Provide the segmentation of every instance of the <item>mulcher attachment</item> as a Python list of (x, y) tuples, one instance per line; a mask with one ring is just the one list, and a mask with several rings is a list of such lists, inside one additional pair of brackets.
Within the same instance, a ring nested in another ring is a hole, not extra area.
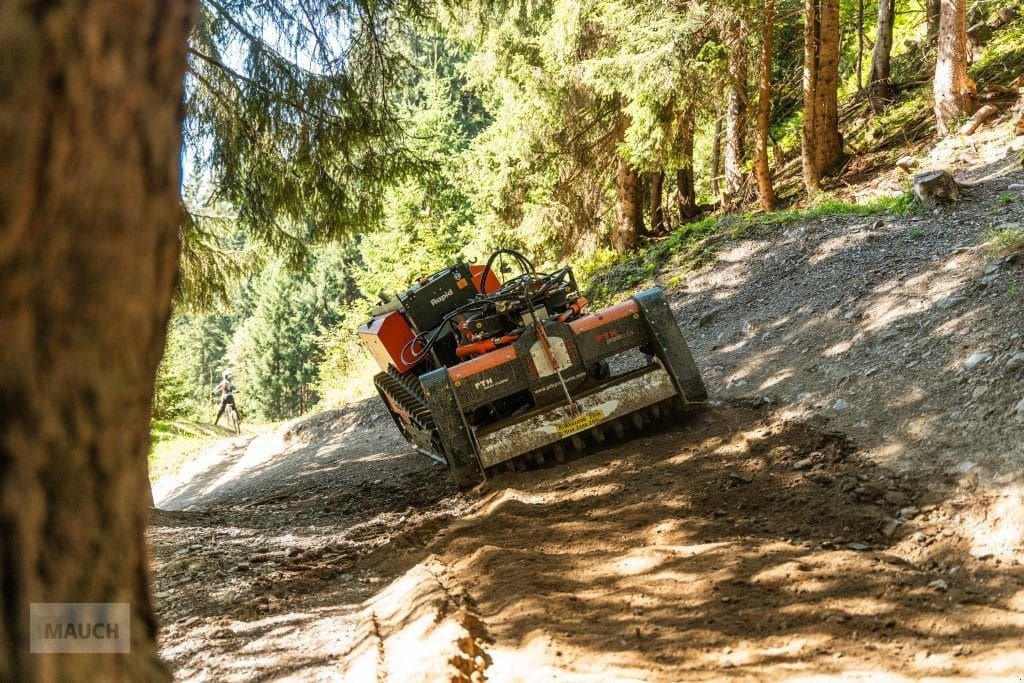
[[(360, 328), (360, 335), (382, 367), (374, 382), (400, 431), (417, 450), (447, 465), (460, 486), (470, 486), (493, 473), (564, 461), (568, 455), (645, 428), (651, 422), (698, 405), (706, 399), (706, 391), (696, 365), (660, 289), (649, 289), (603, 311), (589, 314), (568, 268), (540, 275), (521, 254), (501, 250), (482, 267), (457, 264), (419, 281), (414, 287), (379, 306), (373, 319)], [(522, 274), (501, 284), (493, 274), (492, 263), (506, 253), (520, 263)]]

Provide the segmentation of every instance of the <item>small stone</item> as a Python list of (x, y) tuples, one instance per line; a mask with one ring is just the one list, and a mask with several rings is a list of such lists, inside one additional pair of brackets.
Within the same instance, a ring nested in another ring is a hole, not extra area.
[(1014, 371), (1024, 367), (1024, 351), (1014, 353), (1007, 361), (1006, 366), (1006, 370)]
[(848, 409), (849, 405), (844, 399), (839, 399), (835, 401), (832, 407), (835, 411), (839, 412)]
[(1024, 191), (1024, 184), (1018, 183), (1013, 183), (1008, 186), (1008, 190), (1013, 191)]
[(882, 532), (885, 537), (890, 538), (893, 536), (900, 525), (900, 521), (895, 519), (890, 518), (886, 520), (882, 527)]
[(935, 589), (939, 591), (945, 591), (949, 588), (947, 582), (942, 579), (938, 579), (929, 583), (928, 587)]
[(912, 506), (902, 508), (899, 512), (899, 517), (905, 520), (915, 518), (920, 512), (919, 508)]
[(935, 305), (941, 309), (949, 309), (966, 300), (968, 297), (961, 295), (950, 295), (938, 300)]
[(1024, 399), (1021, 399), (1015, 406), (1013, 409), (1013, 412), (1019, 415), (1024, 416)]
[(804, 470), (808, 469), (813, 466), (814, 462), (813, 458), (808, 457), (800, 460), (793, 464), (793, 470)]
[(1002, 264), (998, 261), (992, 261), (985, 265), (983, 272), (984, 275), (990, 275), (999, 271)]
[(885, 221), (881, 219), (877, 219), (872, 225), (872, 229), (879, 229), (885, 226)]
[(965, 370), (972, 370), (979, 365), (986, 362), (992, 358), (993, 354), (990, 352), (985, 351), (976, 353), (967, 358), (964, 364)]
[(750, 484), (753, 480), (752, 478), (741, 475), (737, 473), (731, 473), (729, 476), (730, 480), (736, 483), (743, 484)]
[(891, 327), (887, 327), (879, 332), (877, 336), (878, 340), (882, 341), (894, 338), (899, 336), (899, 332)]
[(871, 549), (871, 545), (857, 542), (853, 542), (846, 545), (850, 550), (859, 551), (867, 551)]

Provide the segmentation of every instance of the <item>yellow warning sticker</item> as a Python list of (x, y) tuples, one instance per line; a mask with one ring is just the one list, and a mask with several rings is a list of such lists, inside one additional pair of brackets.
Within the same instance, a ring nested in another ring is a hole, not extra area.
[(567, 436), (591, 427), (599, 423), (604, 419), (605, 415), (602, 410), (597, 410), (579, 416), (563, 422), (556, 427), (561, 436)]

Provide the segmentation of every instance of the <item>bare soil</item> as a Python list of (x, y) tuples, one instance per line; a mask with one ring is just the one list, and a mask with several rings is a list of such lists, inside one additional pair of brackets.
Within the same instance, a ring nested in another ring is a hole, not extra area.
[(179, 680), (497, 681), (868, 680), (1020, 680), (1024, 675), (1024, 491), (1020, 474), (1024, 456), (1024, 366), (1013, 360), (1024, 348), (1024, 258), (989, 253), (981, 246), (990, 227), (1023, 220), (1024, 194), (1005, 200), (1008, 184), (1024, 182), (1015, 160), (994, 159), (958, 176), (977, 183), (958, 206), (925, 216), (876, 219), (833, 217), (791, 226), (780, 234), (734, 243), (715, 263), (671, 292), (673, 308), (710, 388), (711, 405), (564, 465), (495, 478), (472, 492), (458, 494), (441, 468), (410, 451), (375, 400), (354, 405), (261, 436), (231, 440), (199, 455), (178, 474), (158, 482), (151, 531), (163, 653)]

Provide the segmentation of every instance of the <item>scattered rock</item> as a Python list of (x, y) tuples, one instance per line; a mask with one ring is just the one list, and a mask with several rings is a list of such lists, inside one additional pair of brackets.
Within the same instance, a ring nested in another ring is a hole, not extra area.
[(929, 583), (927, 587), (943, 592), (948, 589), (948, 585), (946, 581), (942, 579), (938, 579)]
[(871, 550), (872, 546), (868, 544), (857, 542), (853, 542), (846, 545), (851, 550), (857, 551), (861, 552)]
[(938, 300), (935, 305), (941, 309), (948, 309), (953, 307), (966, 300), (968, 297), (961, 295), (950, 295)]
[(810, 457), (800, 460), (793, 464), (793, 470), (804, 470), (808, 469), (812, 467), (814, 463), (814, 459)]
[(847, 409), (849, 406), (848, 402), (842, 399), (837, 399), (832, 407), (835, 411), (839, 412)]
[(1006, 370), (1014, 371), (1024, 367), (1024, 351), (1014, 353), (1007, 361), (1006, 366)]
[(988, 361), (993, 357), (993, 353), (985, 351), (976, 353), (967, 358), (964, 364), (964, 369), (971, 371), (979, 365)]
[(886, 327), (878, 333), (877, 338), (880, 341), (888, 340), (899, 336), (899, 332), (892, 327)]
[(1008, 190), (1013, 191), (1024, 191), (1024, 184), (1018, 183), (1013, 183), (1008, 186)]
[(1013, 412), (1020, 416), (1024, 417), (1024, 399), (1022, 399), (1013, 407)]
[(882, 533), (885, 537), (890, 538), (893, 536), (900, 525), (900, 520), (889, 518), (883, 524), (882, 529)]
[(919, 508), (912, 506), (902, 508), (899, 512), (899, 517), (902, 519), (907, 520), (915, 518), (920, 512)]
[(915, 158), (911, 156), (902, 156), (895, 162), (895, 166), (901, 170), (908, 173), (919, 166), (919, 161)]

